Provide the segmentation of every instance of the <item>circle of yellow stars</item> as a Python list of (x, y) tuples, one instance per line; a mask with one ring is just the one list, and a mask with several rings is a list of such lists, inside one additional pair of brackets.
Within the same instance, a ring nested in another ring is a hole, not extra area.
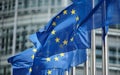
[[(67, 40), (63, 40), (61, 45), (63, 46), (68, 44), (69, 41)], [(75, 15), (76, 14), (76, 10), (72, 9), (70, 12), (71, 15)], [(47, 61), (45, 62), (51, 62), (52, 60), (52, 58), (51, 57), (47, 57), (45, 60)], [(69, 13), (68, 10), (64, 9), (66, 10), (63, 10), (63, 15), (67, 15)], [(59, 37), (56, 37), (55, 40), (56, 43), (59, 43), (61, 41)], [(54, 56), (54, 61), (57, 61), (55, 62), (59, 61), (59, 57), (57, 55), (55, 58)], [(51, 33), (53, 35), (57, 34), (56, 33), (56, 30), (52, 30)], [(75, 18), (76, 21), (79, 21), (80, 19), (79, 15), (78, 17), (77, 15)], [(57, 24), (54, 20), (52, 23), (52, 27), (53, 25), (55, 27)], [(64, 57), (65, 55), (65, 53), (60, 53), (60, 55), (59, 53), (60, 57)], [(52, 72), (53, 71), (49, 70), (47, 72), (48, 75), (52, 74)], [(73, 42), (74, 40), (73, 36), (71, 39), (70, 37), (70, 41)], [(57, 17), (56, 15), (56, 19), (60, 19), (60, 18), (59, 14)], [(32, 59), (34, 59), (34, 55), (32, 55)], [(30, 67), (30, 72), (32, 70)], [(36, 51), (35, 50), (35, 52), (36, 52)]]

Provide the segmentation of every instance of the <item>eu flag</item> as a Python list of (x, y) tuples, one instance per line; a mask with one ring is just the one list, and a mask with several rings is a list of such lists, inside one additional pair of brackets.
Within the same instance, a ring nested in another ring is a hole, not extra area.
[[(43, 57), (47, 57), (52, 55), (57, 54), (64, 52), (66, 52), (79, 49), (83, 49), (90, 48), (90, 42), (91, 32), (89, 31), (81, 30), (81, 28), (77, 28), (79, 24), (88, 14), (91, 8), (90, 6), (90, 2), (89, 2), (85, 0), (80, 0), (82, 1), (76, 2), (76, 1), (71, 4), (71, 5), (64, 9), (49, 21), (41, 31), (41, 29), (37, 32), (34, 34), (30, 36), (30, 39), (34, 44), (38, 50), (37, 54), (36, 52), (36, 57), (42, 56)], [(36, 44), (39, 43), (41, 47), (38, 47), (40, 46)], [(36, 40), (33, 39), (35, 38)]]
[[(57, 54), (46, 58), (41, 57), (37, 58), (35, 58), (36, 59), (38, 60), (36, 62), (35, 60), (34, 62), (34, 56), (37, 51), (35, 48), (30, 48), (16, 55), (9, 58), (8, 61), (8, 62), (12, 64), (13, 70), (13, 75), (36, 75), (36, 74), (39, 75), (48, 75), (46, 74), (50, 75), (48, 74), (55, 75), (64, 75), (65, 70), (71, 69), (69, 68), (75, 66), (76, 66), (86, 61), (86, 50), (76, 50), (64, 53)], [(33, 63), (35, 64), (33, 67)], [(32, 74), (31, 73), (32, 71)]]
[(12, 64), (13, 71), (13, 75), (30, 75), (32, 70), (33, 61), (34, 57), (34, 54), (38, 51), (34, 48), (30, 48), (16, 55), (9, 58), (8, 61), (8, 62)]
[[(84, 20), (80, 23), (78, 27), (84, 30), (90, 30), (99, 28), (107, 26), (119, 24), (118, 25), (120, 24), (120, 13), (119, 15), (120, 9), (120, 0), (97, 0), (98, 1), (94, 0), (96, 1), (95, 4), (96, 2), (95, 6), (96, 5), (90, 12)], [(94, 23), (93, 23), (92, 24), (88, 22), (92, 21), (92, 23), (94, 20)], [(103, 10), (105, 7), (105, 12), (103, 12)], [(104, 22), (105, 21), (104, 23), (103, 21), (104, 17), (105, 18)], [(104, 5), (104, 1), (105, 1), (105, 6), (102, 5)]]
[(107, 23), (105, 24), (112, 25), (120, 24), (120, 0), (106, 0), (106, 4), (107, 18)]
[(71, 67), (76, 66), (80, 64), (85, 62), (86, 60), (86, 50), (82, 49), (78, 49), (80, 50), (76, 50), (63, 53), (57, 54), (47, 57), (43, 57), (41, 56), (37, 57), (36, 56), (34, 60), (32, 70), (33, 68), (32, 73), (32, 75), (37, 75), (35, 74), (40, 75), (42, 75), (42, 73), (48, 74), (49, 73), (44, 71), (49, 71), (54, 75), (55, 75), (54, 72), (54, 70), (58, 71), (57, 74), (59, 71), (60, 74), (65, 72), (65, 71), (70, 69)]

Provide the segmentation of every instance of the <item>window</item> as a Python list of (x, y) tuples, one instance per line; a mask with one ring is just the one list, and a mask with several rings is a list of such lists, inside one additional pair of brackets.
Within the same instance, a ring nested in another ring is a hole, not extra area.
[(29, 0), (24, 0), (24, 8), (28, 8), (29, 6)]
[(114, 47), (110, 47), (109, 52), (110, 57), (111, 56), (115, 56), (116, 54), (116, 49)]
[(42, 6), (43, 4), (43, 0), (38, 0), (38, 6)]
[(55, 6), (55, 0), (51, 0), (51, 5), (54, 6)]
[(0, 11), (2, 11), (2, 3), (0, 3)]
[(120, 58), (120, 49), (119, 47), (118, 54)]
[(98, 62), (102, 62), (102, 57), (97, 57), (96, 60)]
[(57, 5), (62, 5), (62, 0), (57, 0)]
[(23, 0), (18, 0), (18, 9), (22, 9), (23, 7), (23, 2), (24, 4)]
[(102, 55), (102, 47), (100, 46), (96, 46), (96, 54), (98, 55)]
[(109, 59), (109, 63), (116, 64), (116, 58), (114, 57), (110, 57)]

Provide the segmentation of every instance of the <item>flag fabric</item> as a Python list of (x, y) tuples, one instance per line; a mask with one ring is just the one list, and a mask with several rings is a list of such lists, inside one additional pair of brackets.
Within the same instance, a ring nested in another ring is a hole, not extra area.
[(37, 75), (35, 74), (41, 75), (41, 71), (42, 72), (45, 70), (50, 70), (52, 73), (52, 70), (57, 69), (63, 70), (59, 72), (61, 72), (64, 73), (65, 71), (70, 69), (71, 67), (76, 66), (80, 64), (85, 62), (87, 60), (86, 57), (86, 50), (82, 50), (84, 49), (80, 50), (76, 50), (63, 53), (53, 55), (49, 57), (44, 57), (46, 58), (42, 57), (36, 57), (34, 60), (32, 70), (33, 68), (32, 75)]
[[(36, 75), (37, 73), (42, 74), (40, 73), (41, 71), (39, 70), (43, 70), (56, 68), (55, 69), (57, 68), (65, 70), (69, 69), (70, 67), (77, 66), (77, 65), (86, 61), (86, 48), (90, 48), (90, 40), (91, 35), (90, 31), (81, 30), (81, 28), (77, 29), (78, 24), (85, 18), (88, 13), (90, 8), (86, 7), (87, 4), (85, 4), (80, 1), (81, 2), (76, 3), (76, 2), (70, 5), (70, 6), (66, 8), (54, 17), (51, 20), (45, 27), (44, 29), (40, 30), (34, 34), (30, 36), (30, 40), (35, 43), (35, 42), (37, 43), (39, 41), (41, 45), (41, 49), (40, 47), (36, 45), (37, 49), (38, 47), (38, 52), (36, 53), (35, 58), (34, 60), (32, 70), (33, 68), (32, 75)], [(33, 40), (33, 38), (31, 38), (35, 35), (37, 38), (37, 40)], [(65, 55), (63, 56), (61, 58), (61, 55)], [(82, 10), (82, 11), (80, 10), (81, 8)], [(89, 23), (91, 23), (90, 21)], [(81, 57), (78, 57), (79, 56)]]
[(120, 26), (120, 0), (106, 0), (106, 8), (107, 20), (106, 24), (109, 25), (114, 25), (119, 24)]
[[(94, 5), (96, 5), (87, 16), (79, 25), (78, 28), (80, 28), (84, 30), (90, 30), (99, 28), (112, 25), (120, 24), (120, 13), (119, 15), (120, 9), (120, 0), (100, 0), (98, 0), (94, 3), (97, 3)], [(105, 23), (102, 22), (104, 16), (106, 17)], [(105, 7), (102, 6), (104, 3), (104, 1), (105, 1), (105, 5), (107, 5)], [(103, 13), (102, 9), (104, 9), (105, 8), (105, 11), (107, 12)], [(95, 23), (92, 23), (92, 26), (91, 23), (88, 23), (91, 21)], [(103, 14), (107, 14), (105, 15)]]
[(8, 62), (12, 64), (13, 71), (13, 75), (30, 75), (32, 70), (33, 61), (34, 57), (34, 54), (38, 51), (34, 48), (30, 48), (16, 55), (9, 58), (8, 61)]
[[(73, 2), (71, 5), (64, 9), (54, 17), (50, 20), (50, 23), (49, 21), (41, 31), (41, 29), (37, 32), (36, 33), (30, 36), (30, 40), (34, 43), (38, 43), (39, 42), (42, 48), (41, 49), (38, 45), (34, 45), (37, 47), (38, 51), (36, 54), (36, 57), (39, 56), (47, 57), (52, 55), (57, 54), (64, 52), (66, 52), (78, 49), (83, 49), (90, 48), (90, 41), (91, 33), (90, 31), (86, 31), (79, 29), (77, 29), (77, 25), (86, 17), (91, 8), (89, 7), (90, 3), (89, 5), (90, 2), (86, 1), (87, 0), (80, 0), (82, 1), (77, 2), (79, 3)], [(34, 39), (33, 36), (35, 35), (37, 39), (38, 40), (32, 40)], [(87, 2), (85, 3), (84, 3), (85, 1)]]
[[(57, 54), (46, 58), (40, 57), (38, 58), (38, 62), (37, 60), (34, 64), (38, 64), (33, 66), (34, 59), (34, 56), (37, 51), (35, 48), (30, 48), (14, 56), (9, 58), (8, 61), (8, 62), (12, 64), (13, 70), (13, 75), (36, 75), (36, 74), (41, 75), (50, 75), (48, 74), (55, 75), (64, 75), (64, 73), (65, 71), (71, 69), (69, 68), (80, 64), (86, 61), (86, 50), (77, 50), (64, 53)], [(32, 74), (31, 73), (32, 71)]]
[[(71, 5), (64, 9), (49, 21), (45, 27), (34, 34), (31, 35), (29, 39), (32, 41), (36, 49), (32, 48), (30, 48), (19, 54), (8, 59), (8, 62), (12, 64), (13, 68), (13, 75), (64, 75), (65, 70), (67, 70), (71, 67), (75, 66), (82, 63), (86, 61), (86, 48), (90, 48), (91, 42), (91, 32), (90, 30), (98, 28), (103, 27), (104, 33), (103, 35), (106, 35), (108, 27), (105, 25), (119, 24), (120, 20), (120, 13), (119, 15), (120, 7), (120, 0), (112, 1), (114, 0), (105, 0), (106, 2), (107, 7), (106, 8), (106, 19), (104, 24), (103, 25), (102, 19), (103, 15), (101, 9), (102, 9), (102, 5), (104, 2), (104, 0), (99, 0), (94, 9), (92, 9), (92, 5), (91, 0), (72, 0), (73, 2)], [(114, 11), (114, 12), (112, 11), (113, 9)], [(34, 58), (34, 62), (33, 60)]]
[[(39, 75), (65, 75), (64, 72), (66, 72), (62, 69), (57, 68), (53, 68), (51, 69), (47, 69), (39, 70), (36, 74)], [(32, 75), (33, 75), (33, 74), (32, 73)], [(35, 74), (34, 74), (34, 75), (35, 75)]]

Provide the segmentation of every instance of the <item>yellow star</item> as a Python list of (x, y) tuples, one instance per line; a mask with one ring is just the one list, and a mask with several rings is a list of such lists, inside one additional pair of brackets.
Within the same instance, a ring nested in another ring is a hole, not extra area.
[(76, 18), (76, 21), (80, 20), (79, 19), (78, 15)]
[(52, 25), (55, 26), (56, 26), (56, 22), (53, 22)]
[(59, 60), (58, 57), (55, 57), (54, 60), (57, 61)]
[(53, 35), (57, 32), (54, 30), (50, 33)]
[(47, 63), (48, 62), (52, 60), (50, 58), (46, 58)]
[(53, 72), (50, 70), (49, 69), (47, 73), (49, 74), (47, 75), (49, 75)]
[(67, 14), (67, 10), (64, 10), (63, 13), (64, 15)]
[(75, 39), (73, 37), (69, 40), (71, 40), (71, 42)]
[(57, 43), (61, 41), (59, 40), (61, 39), (57, 38), (55, 40)]
[(30, 67), (29, 72), (32, 72), (32, 68), (31, 69)]
[(72, 9), (71, 14), (75, 14), (75, 11), (76, 10)]
[(32, 55), (31, 58), (34, 59), (34, 55)]
[(38, 51), (34, 48), (33, 51), (35, 53)]
[(64, 40), (63, 43), (65, 45), (67, 45), (68, 41)]
[(64, 55), (64, 53), (60, 53), (60, 56), (63, 57)]

